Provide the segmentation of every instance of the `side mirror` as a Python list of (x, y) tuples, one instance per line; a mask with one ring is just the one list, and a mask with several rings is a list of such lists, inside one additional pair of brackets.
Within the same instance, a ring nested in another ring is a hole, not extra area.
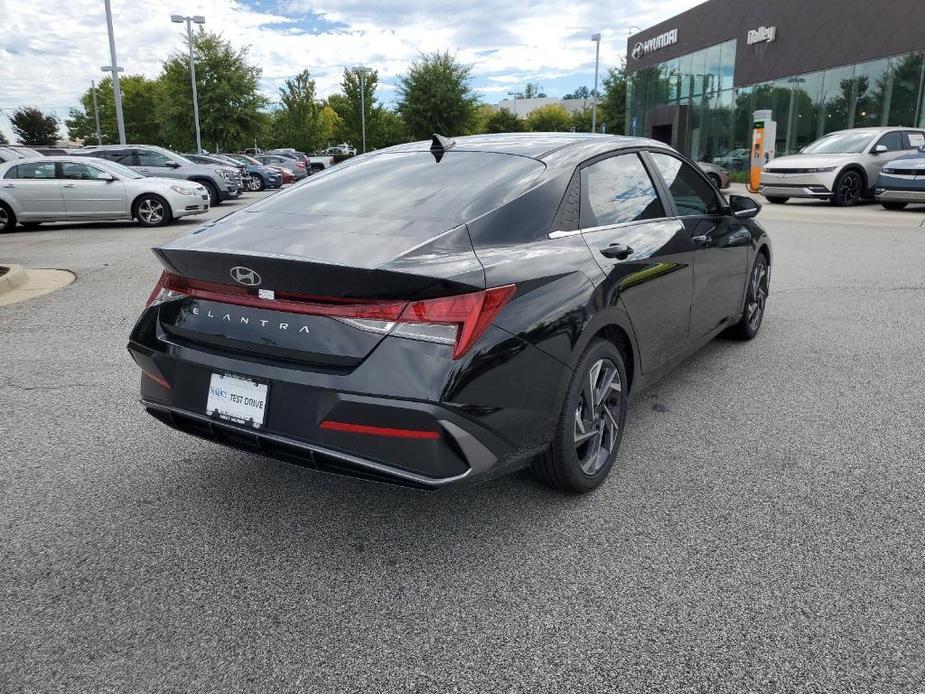
[(95, 179), (108, 182), (112, 182), (116, 180), (116, 179), (113, 175), (106, 172), (99, 172)]
[(174, 161), (170, 160), (166, 162), (166, 166), (175, 169), (180, 167), (180, 164)]
[(729, 210), (733, 217), (740, 219), (753, 218), (758, 214), (761, 209), (761, 205), (756, 201), (748, 196), (729, 195)]
[(887, 145), (877, 144), (872, 151), (872, 153), (877, 155), (885, 153), (889, 151)]

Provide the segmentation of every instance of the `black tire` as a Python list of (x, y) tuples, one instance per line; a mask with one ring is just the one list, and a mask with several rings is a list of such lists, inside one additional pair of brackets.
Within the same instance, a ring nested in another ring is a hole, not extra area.
[(841, 207), (848, 207), (856, 205), (862, 198), (864, 190), (864, 185), (862, 177), (860, 173), (853, 169), (842, 172), (836, 180), (832, 196), (830, 200), (833, 205)]
[(622, 438), (626, 413), (627, 379), (622, 355), (615, 345), (608, 341), (595, 339), (588, 347), (580, 359), (570, 382), (549, 451), (534, 460), (533, 468), (538, 477), (550, 486), (566, 492), (585, 493), (599, 486), (607, 476), (617, 455)]
[(250, 176), (251, 181), (251, 185), (248, 190), (259, 192), (263, 191), (266, 187), (266, 183), (262, 176), (254, 174)]
[(214, 184), (209, 181), (196, 181), (207, 189), (210, 201), (210, 208), (218, 205), (222, 202), (219, 196), (218, 190)]
[(904, 202), (890, 201), (882, 201), (881, 203), (882, 207), (888, 210), (902, 210), (906, 208), (908, 203)]
[(766, 302), (769, 291), (769, 266), (766, 255), (759, 252), (756, 256), (749, 276), (743, 312), (739, 322), (729, 328), (725, 333), (727, 337), (740, 340), (751, 340), (758, 334), (763, 320)]
[(765, 196), (768, 202), (772, 204), (785, 204), (790, 199), (789, 197), (773, 196)]
[(172, 211), (168, 202), (160, 196), (155, 194), (143, 194), (136, 199), (133, 205), (133, 216), (142, 227), (157, 227), (167, 225), (172, 219)]
[(11, 208), (7, 204), (0, 202), (0, 233), (9, 232), (14, 230), (17, 222), (15, 214)]

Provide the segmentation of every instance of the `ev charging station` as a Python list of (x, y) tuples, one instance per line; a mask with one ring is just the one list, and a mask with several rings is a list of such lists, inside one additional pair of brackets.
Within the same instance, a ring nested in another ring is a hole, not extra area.
[(758, 110), (753, 113), (753, 130), (750, 163), (749, 187), (752, 192), (757, 192), (760, 182), (761, 169), (775, 157), (775, 148), (777, 123), (773, 119), (772, 110)]

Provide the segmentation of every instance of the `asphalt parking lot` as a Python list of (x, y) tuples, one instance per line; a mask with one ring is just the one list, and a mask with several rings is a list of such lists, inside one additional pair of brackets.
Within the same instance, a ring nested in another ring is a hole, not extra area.
[[(195, 227), (200, 218), (155, 231), (112, 224), (58, 225), (0, 236), (0, 259), (28, 266), (70, 268), (79, 278), (65, 290), (0, 310), (0, 686), (2, 692), (925, 692), (925, 233), (925, 207), (887, 213), (876, 206), (837, 211), (822, 203), (766, 207), (761, 216), (774, 242), (771, 294), (762, 333), (751, 343), (716, 341), (634, 401), (620, 459), (604, 487), (585, 497), (564, 496), (546, 489), (525, 473), (477, 486), (431, 494), (333, 477), (222, 448), (175, 433), (148, 417), (136, 402), (139, 374), (125, 349), (126, 337), (160, 271), (149, 247)], [(243, 203), (226, 203), (209, 214), (224, 214)]]

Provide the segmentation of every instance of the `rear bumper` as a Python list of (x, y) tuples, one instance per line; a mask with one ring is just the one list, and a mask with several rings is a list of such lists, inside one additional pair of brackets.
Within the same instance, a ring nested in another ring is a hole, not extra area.
[[(141, 380), (141, 401), (152, 415), (172, 427), (223, 444), (321, 470), (422, 488), (437, 488), (476, 478), (495, 477), (524, 466), (550, 444), (557, 412), (556, 398), (566, 367), (539, 350), (498, 328), (490, 328), (479, 344), (485, 348), (477, 363), (467, 365), (447, 359), (449, 347), (387, 337), (357, 368), (316, 370), (272, 358), (241, 358), (237, 353), (176, 343), (162, 333), (154, 336), (154, 321), (142, 319), (137, 326), (127, 347), (138, 366), (164, 383), (144, 375)], [(231, 374), (256, 380), (269, 386), (264, 424), (258, 430), (209, 416), (206, 409), (212, 374)], [(397, 433), (356, 432), (356, 427), (388, 430)], [(330, 427), (331, 422), (352, 425), (352, 432)], [(428, 432), (428, 437), (403, 436), (407, 432)]]

